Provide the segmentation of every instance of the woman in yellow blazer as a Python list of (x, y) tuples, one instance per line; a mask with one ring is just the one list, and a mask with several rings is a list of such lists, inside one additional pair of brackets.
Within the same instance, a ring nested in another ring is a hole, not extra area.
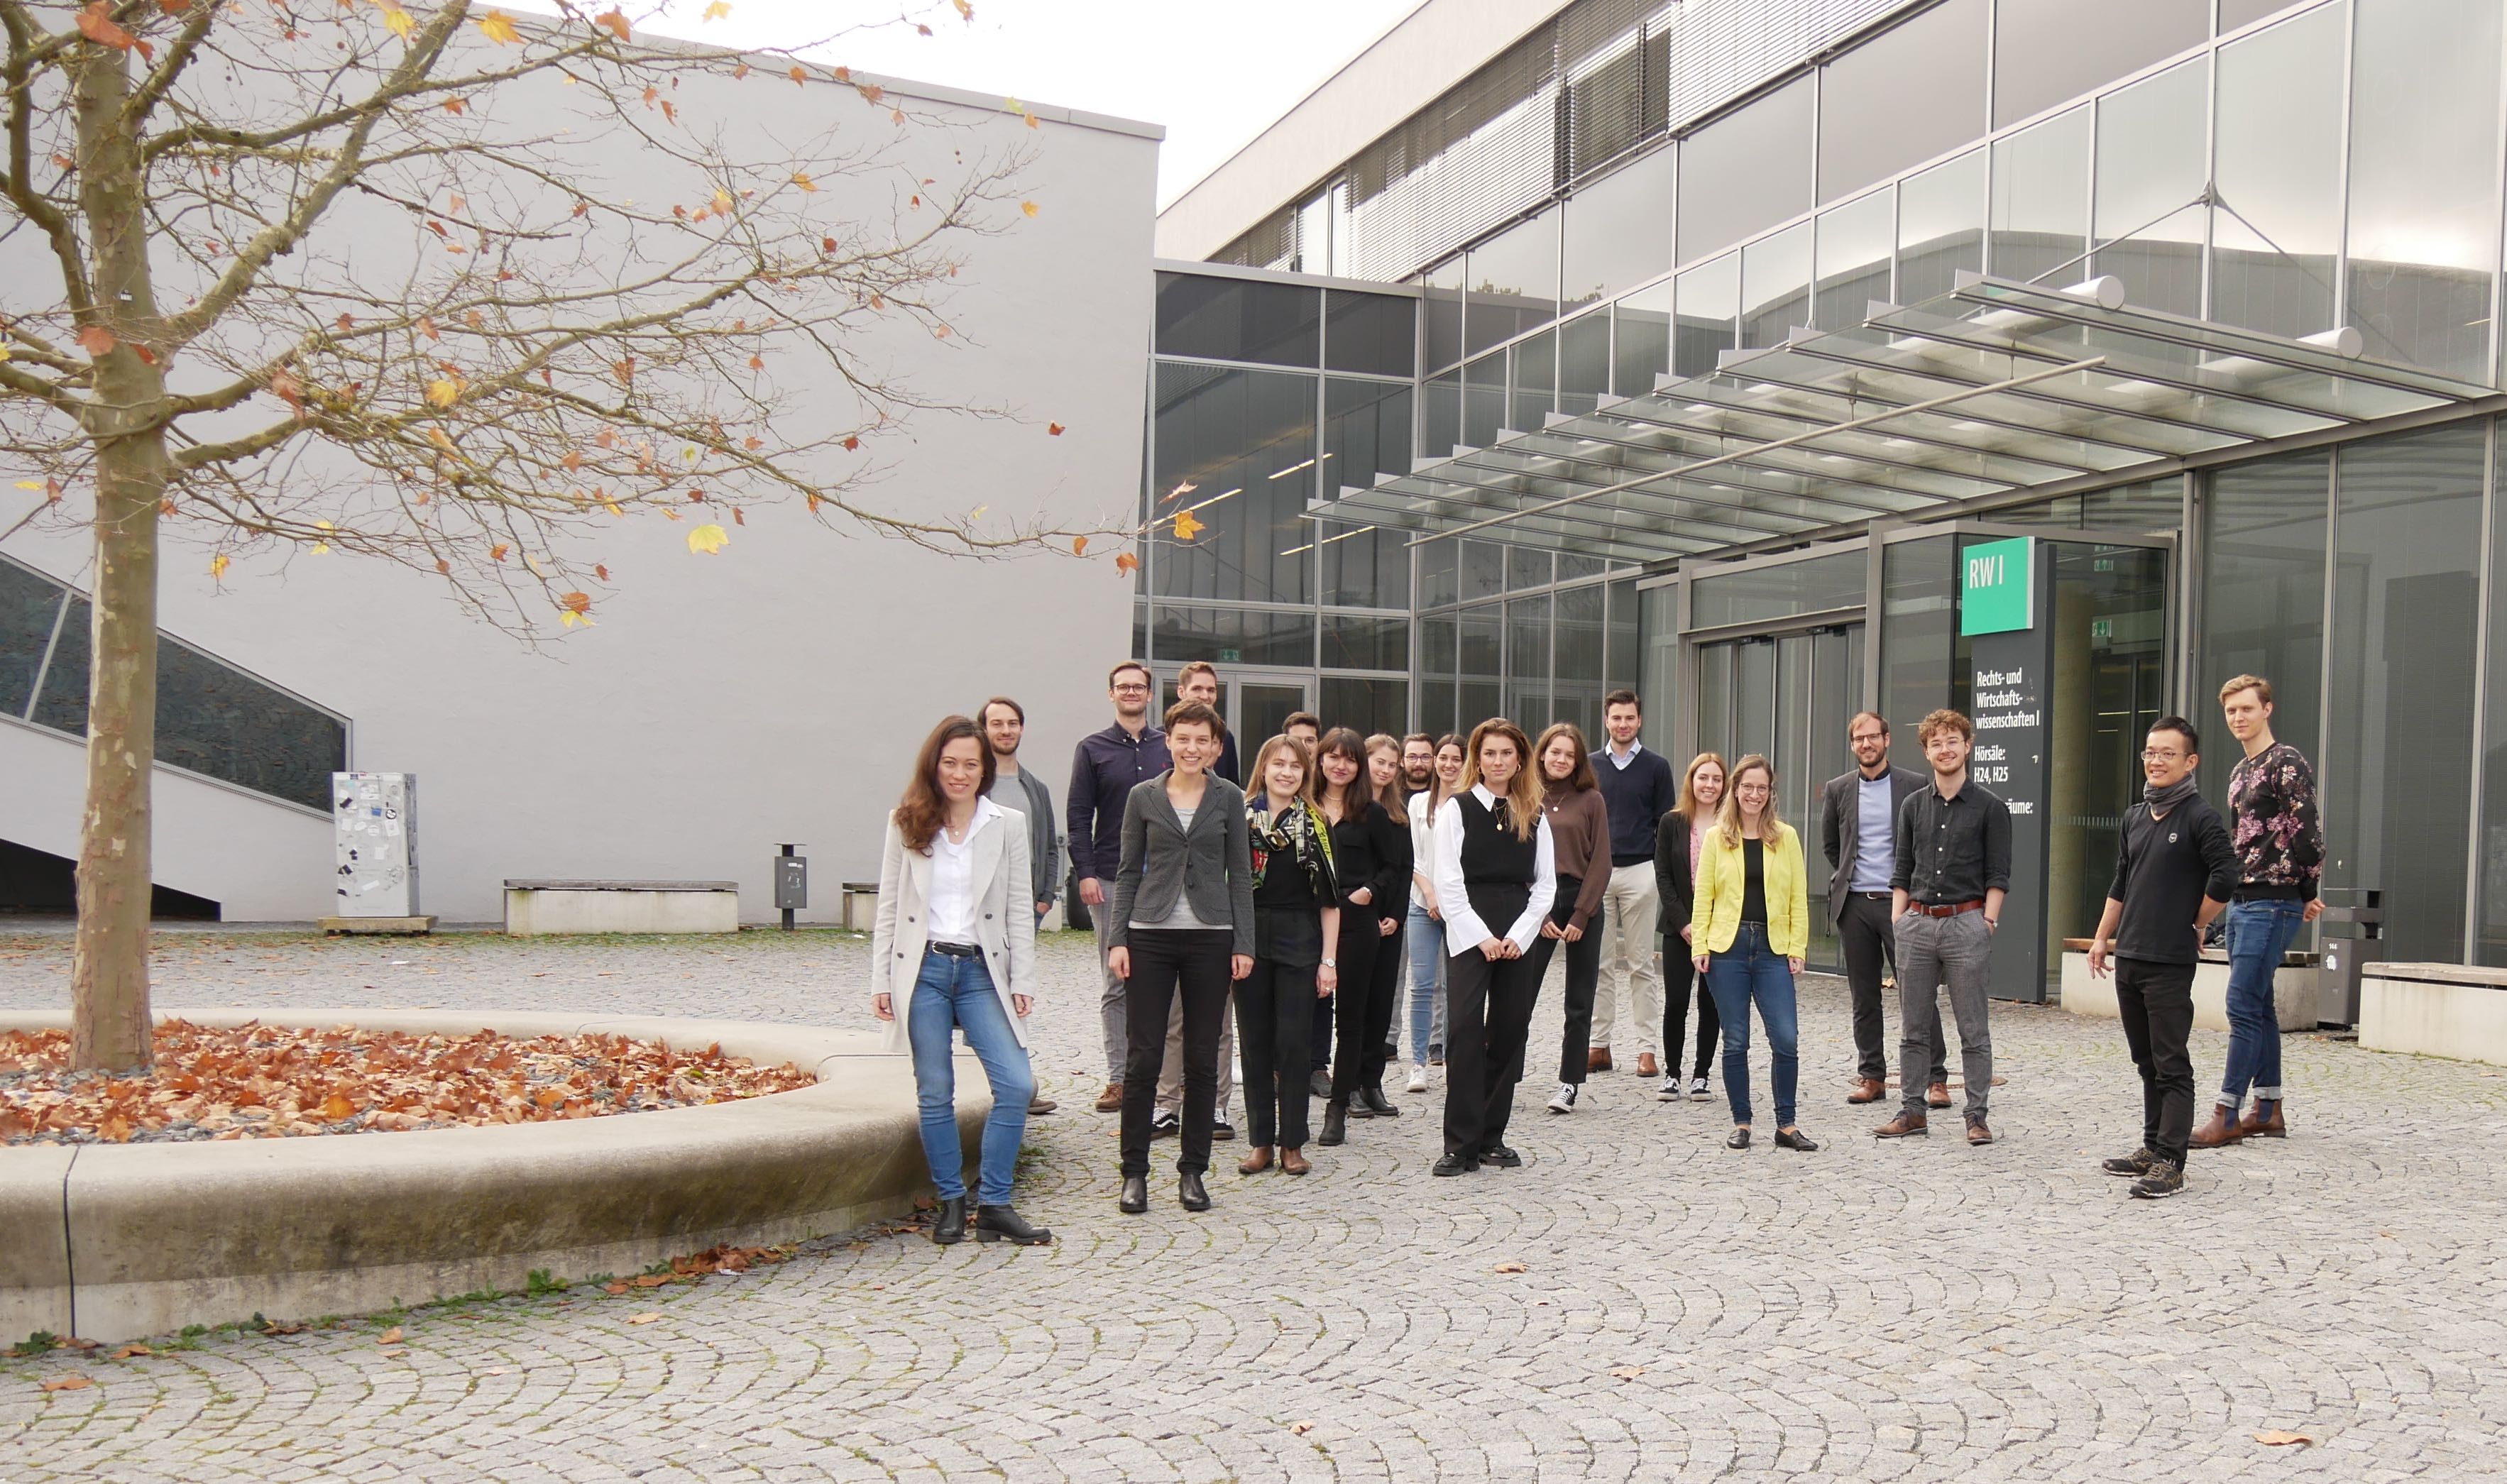
[(1770, 1042), (1778, 1146), (1807, 1152), (1818, 1147), (1795, 1123), (1798, 1075), (1798, 1019), (1795, 978), (1802, 969), (1808, 927), (1806, 877), (1799, 833), (1778, 819), (1773, 799), (1774, 773), (1766, 757), (1752, 753), (1733, 766), (1716, 828), (1707, 835), (1693, 893), (1691, 947), (1696, 970), (1704, 976), (1722, 1024), (1724, 1079), (1735, 1125), (1726, 1147), (1743, 1150), (1750, 1144), (1752, 1113), (1748, 1082), (1749, 1008), (1755, 1000)]

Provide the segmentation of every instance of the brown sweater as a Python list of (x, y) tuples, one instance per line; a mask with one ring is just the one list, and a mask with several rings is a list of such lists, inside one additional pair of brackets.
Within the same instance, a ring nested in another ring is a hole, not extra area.
[(1607, 803), (1599, 789), (1573, 791), (1553, 787), (1545, 793), (1544, 805), (1553, 838), (1556, 871), (1561, 878), (1578, 877), (1580, 885), (1569, 925), (1582, 929), (1601, 909), (1614, 865)]

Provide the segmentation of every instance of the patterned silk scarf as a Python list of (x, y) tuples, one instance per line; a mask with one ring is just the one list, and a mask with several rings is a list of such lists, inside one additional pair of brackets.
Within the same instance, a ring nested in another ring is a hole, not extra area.
[(1327, 830), (1314, 809), (1299, 799), (1285, 814), (1275, 818), (1267, 809), (1267, 794), (1249, 793), (1247, 805), (1254, 885), (1257, 889), (1264, 882), (1268, 864), (1273, 854), (1286, 853), (1302, 868), (1311, 888), (1320, 899), (1331, 894), (1326, 884), (1326, 870), (1332, 859)]

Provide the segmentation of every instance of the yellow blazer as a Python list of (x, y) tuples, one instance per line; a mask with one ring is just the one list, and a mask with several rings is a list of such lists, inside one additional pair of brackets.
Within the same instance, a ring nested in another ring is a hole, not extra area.
[[(1693, 893), (1691, 952), (1727, 952), (1735, 941), (1746, 886), (1745, 848), (1726, 845), (1721, 830), (1710, 830), (1702, 853)], [(1768, 912), (1768, 938), (1772, 953), (1798, 958), (1806, 953), (1808, 927), (1806, 877), (1799, 830), (1787, 826), (1782, 840), (1767, 843), (1763, 852), (1764, 891)]]

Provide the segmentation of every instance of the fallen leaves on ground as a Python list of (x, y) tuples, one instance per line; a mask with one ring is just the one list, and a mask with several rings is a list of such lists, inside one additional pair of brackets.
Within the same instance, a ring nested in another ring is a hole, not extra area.
[(649, 1311), (628, 1316), (626, 1322), (635, 1325), (646, 1324), (657, 1321), (662, 1317), (658, 1312)]
[(404, 1337), (403, 1328), (393, 1325), (377, 1338), (378, 1345), (386, 1347), (400, 1344)]
[(1646, 1374), (1644, 1367), (1634, 1366), (1624, 1366), (1610, 1370), (1609, 1375), (1616, 1379), (1632, 1380)]
[(45, 1380), (41, 1384), (42, 1390), (48, 1393), (82, 1390), (91, 1387), (94, 1383), (84, 1374), (72, 1373), (64, 1376)]
[(2312, 1445), (2313, 1439), (2307, 1434), (2279, 1430), (2264, 1430), (2253, 1434), (2256, 1441), (2269, 1446)]
[(1310, 1420), (1292, 1423), (1290, 1430), (1293, 1434), (1302, 1435), (1310, 1431), (1316, 1427), (1316, 1423)]
[(1498, 1274), (1521, 1274), (1527, 1272), (1526, 1265), (1520, 1262), (1507, 1262), (1496, 1265), (1494, 1272)]
[(764, 1068), (712, 1046), (689, 1053), (611, 1034), (509, 1038), (485, 1030), (464, 1037), (363, 1031), (347, 1024), (325, 1030), (247, 1025), (217, 1030), (171, 1020), (156, 1028), (154, 1072), (138, 1077), (70, 1072), (66, 1032), (0, 1032), (0, 1144), (190, 1141), (513, 1124), (707, 1104), (811, 1087), (815, 1077), (789, 1065)]
[(152, 1356), (154, 1351), (144, 1344), (131, 1343), (123, 1346), (113, 1352), (111, 1357), (118, 1360)]

